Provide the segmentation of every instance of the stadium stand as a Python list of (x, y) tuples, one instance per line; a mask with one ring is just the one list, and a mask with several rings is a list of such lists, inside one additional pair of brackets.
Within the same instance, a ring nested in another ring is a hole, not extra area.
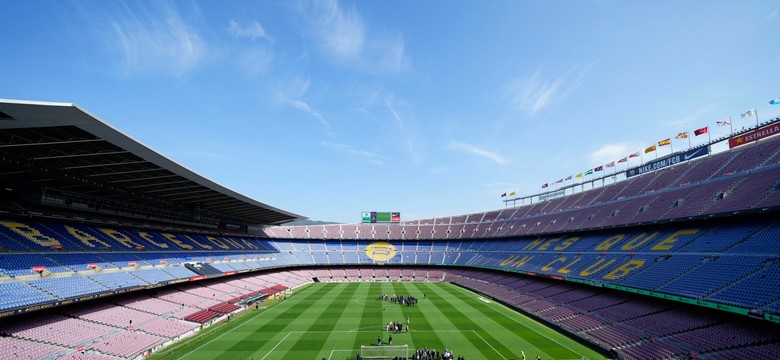
[[(46, 104), (0, 101), (0, 110), (16, 121), (0, 123), (0, 143), (3, 147), (1, 180), (5, 189), (0, 206), (0, 354), (36, 358), (90, 358), (133, 357), (198, 330), (201, 324), (242, 309), (244, 299), (281, 292), (314, 281), (448, 281), (490, 296), (624, 358), (677, 358), (695, 355), (707, 358), (767, 358), (780, 353), (780, 245), (776, 240), (780, 234), (780, 140), (772, 138), (589, 189), (572, 187), (567, 195), (525, 205), (478, 213), (407, 221), (397, 224), (338, 224), (291, 226), (284, 223), (301, 217), (252, 200), (201, 177), (144, 147), (71, 104)], [(41, 114), (58, 114), (58, 122), (44, 121)], [(183, 195), (192, 191), (206, 195), (195, 200)], [(48, 151), (56, 148), (59, 158), (47, 160)]]

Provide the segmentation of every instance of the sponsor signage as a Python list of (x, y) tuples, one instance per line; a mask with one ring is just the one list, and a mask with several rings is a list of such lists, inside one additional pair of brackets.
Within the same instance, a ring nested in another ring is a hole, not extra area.
[(202, 275), (198, 276), (191, 277), (190, 276), (189, 281), (195, 281), (202, 280), (206, 279), (206, 276)]
[(645, 165), (631, 169), (626, 172), (626, 178), (651, 172), (670, 166), (704, 156), (708, 155), (709, 151), (709, 146), (705, 146), (668, 156), (645, 164)]
[(729, 148), (734, 148), (740, 146), (763, 139), (769, 137), (780, 134), (780, 124), (776, 123), (775, 124), (771, 124), (749, 132), (733, 137), (729, 139)]
[(32, 269), (35, 272), (40, 273), (44, 271), (45, 269), (45, 267), (43, 266), (33, 266)]
[(231, 272), (224, 272), (224, 276), (227, 276), (234, 275), (238, 272), (234, 271), (229, 271)]

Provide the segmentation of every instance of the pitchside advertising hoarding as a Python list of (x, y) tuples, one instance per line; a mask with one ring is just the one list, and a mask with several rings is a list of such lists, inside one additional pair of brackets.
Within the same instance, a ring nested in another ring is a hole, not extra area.
[(660, 169), (707, 155), (709, 154), (709, 147), (707, 146), (689, 150), (684, 152), (671, 155), (648, 163), (642, 166), (628, 170), (626, 173), (627, 178), (633, 176), (655, 171)]
[(361, 217), (361, 223), (400, 223), (400, 212), (362, 212)]
[(771, 124), (749, 132), (733, 137), (729, 139), (729, 148), (733, 148), (744, 145), (769, 137), (780, 134), (780, 124), (776, 123), (775, 124)]

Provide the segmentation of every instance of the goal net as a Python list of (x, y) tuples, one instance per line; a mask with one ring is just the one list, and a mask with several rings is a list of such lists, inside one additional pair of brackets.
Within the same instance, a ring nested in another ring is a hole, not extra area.
[(365, 359), (406, 359), (408, 356), (408, 345), (388, 346), (366, 346), (364, 344), (361, 348), (361, 356)]

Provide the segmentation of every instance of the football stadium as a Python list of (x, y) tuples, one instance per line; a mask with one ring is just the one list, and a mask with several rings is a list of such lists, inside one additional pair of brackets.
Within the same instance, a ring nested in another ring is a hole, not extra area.
[(138, 360), (409, 360), (780, 359), (780, 101), (778, 97), (780, 4), (770, 0), (743, 2), (551, 1), (365, 1), (343, 0), (251, 1), (0, 0), (0, 225), (0, 360), (53, 359)]
[[(536, 357), (561, 359), (730, 358), (771, 358), (780, 353), (780, 221), (780, 137), (780, 117), (721, 139), (628, 169), (623, 180), (605, 184), (594, 176), (589, 189), (579, 183), (527, 197), (509, 198), (502, 209), (440, 218), (404, 220), (395, 212), (364, 212), (360, 224), (284, 225), (303, 216), (256, 201), (212, 182), (144, 146), (74, 104), (5, 100), (0, 103), (3, 195), (0, 228), (0, 354), (7, 359), (105, 359), (150, 357), (157, 359), (516, 359)], [(728, 151), (709, 152), (714, 142), (731, 144)]]

